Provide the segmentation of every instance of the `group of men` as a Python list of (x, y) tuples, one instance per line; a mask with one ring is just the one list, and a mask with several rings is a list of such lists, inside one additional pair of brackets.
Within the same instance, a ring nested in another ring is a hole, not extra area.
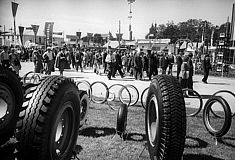
[[(60, 75), (63, 75), (64, 68), (70, 68), (70, 64), (77, 72), (80, 67), (82, 73), (87, 66), (93, 67), (95, 73), (100, 74), (102, 73), (101, 66), (104, 68), (103, 73), (107, 73), (108, 79), (114, 78), (118, 72), (122, 79), (127, 72), (137, 80), (141, 80), (143, 77), (143, 73), (145, 72), (150, 81), (153, 75), (154, 76), (159, 74), (159, 67), (162, 74), (167, 74), (172, 75), (172, 68), (175, 61), (175, 57), (171, 52), (169, 55), (168, 50), (163, 50), (160, 54), (153, 50), (148, 50), (144, 52), (144, 49), (134, 50), (112, 49), (110, 48), (102, 50), (103, 49), (93, 49), (93, 50), (82, 48), (73, 48), (72, 50), (66, 47), (56, 48), (48, 47), (45, 51), (41, 49), (35, 48), (32, 53), (32, 58), (31, 58), (34, 63), (35, 67), (34, 71), (37, 73), (45, 72), (45, 74), (50, 75), (55, 69), (55, 67), (59, 69)], [(185, 52), (185, 53), (182, 52), (176, 55), (177, 77), (183, 88), (188, 88), (193, 89), (193, 76), (194, 70), (192, 59), (192, 53)], [(0, 64), (7, 67), (12, 66), (18, 74), (21, 67), (20, 63), (21, 59), (21, 54), (15, 49), (4, 46), (0, 54)], [(211, 69), (210, 59), (208, 55), (205, 55), (203, 62), (203, 66), (204, 76), (201, 82), (207, 83), (208, 76)]]
[(150, 81), (153, 75), (158, 75), (158, 69), (161, 68), (162, 70), (162, 74), (166, 74), (167, 67), (168, 68), (168, 74), (172, 75), (172, 67), (174, 63), (174, 58), (173, 54), (168, 54), (168, 50), (167, 52), (163, 52), (163, 55), (159, 56), (156, 51), (152, 50), (147, 50), (147, 52), (144, 52), (143, 49), (130, 51), (116, 50), (109, 49), (105, 61), (107, 64), (107, 69), (108, 73), (107, 76), (110, 80), (112, 78), (110, 77), (115, 77), (116, 72), (118, 71), (122, 78), (124, 75), (123, 71), (128, 72), (135, 77), (136, 80), (140, 80), (143, 78), (143, 74), (145, 71)]

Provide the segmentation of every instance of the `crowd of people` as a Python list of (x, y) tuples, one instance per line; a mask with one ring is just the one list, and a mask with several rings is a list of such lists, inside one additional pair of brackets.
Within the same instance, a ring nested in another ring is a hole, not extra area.
[[(137, 80), (142, 80), (144, 75), (146, 75), (150, 81), (153, 76), (160, 74), (158, 73), (172, 75), (172, 68), (175, 63), (177, 66), (177, 76), (176, 76), (183, 88), (189, 88), (193, 89), (193, 78), (194, 68), (192, 60), (193, 54), (186, 52), (181, 52), (176, 56), (172, 53), (168, 54), (168, 50), (164, 50), (160, 53), (150, 49), (149, 50), (137, 49), (133, 50), (127, 49), (115, 49), (111, 48), (103, 49), (80, 48), (63, 46), (64, 47), (48, 47), (44, 50), (36, 47), (28, 49), (3, 46), (0, 52), (0, 64), (6, 67), (12, 66), (12, 67), (18, 74), (21, 67), (21, 62), (28, 61), (32, 61), (34, 64), (34, 72), (49, 75), (58, 68), (60, 75), (63, 75), (64, 70), (73, 68), (77, 71), (81, 70), (82, 73), (86, 68), (93, 69), (96, 74), (106, 74), (109, 79), (115, 78), (118, 74), (123, 78), (127, 75), (133, 76)], [(207, 84), (207, 79), (211, 68), (209, 56), (207, 54), (203, 62), (204, 76), (202, 81)]]

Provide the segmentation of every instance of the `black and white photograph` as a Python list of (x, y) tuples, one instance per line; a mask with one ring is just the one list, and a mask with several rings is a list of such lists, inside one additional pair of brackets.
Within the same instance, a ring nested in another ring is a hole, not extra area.
[(0, 0), (0, 160), (7, 160), (235, 160), (235, 0), (230, 0)]

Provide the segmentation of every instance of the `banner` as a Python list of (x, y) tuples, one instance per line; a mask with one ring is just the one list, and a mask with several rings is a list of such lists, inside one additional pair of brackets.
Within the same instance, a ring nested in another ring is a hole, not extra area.
[(121, 41), (122, 39), (123, 34), (121, 34), (117, 33), (116, 36), (118, 41)]
[(24, 44), (23, 40), (23, 36), (24, 28), (25, 27), (19, 26), (19, 31), (20, 39), (22, 46)]
[(32, 30), (33, 30), (35, 36), (36, 36), (39, 28), (39, 25), (30, 25), (32, 26)]
[(31, 27), (26, 27), (26, 30), (33, 30), (33, 28)]
[(93, 35), (93, 33), (87, 33), (87, 37), (91, 38)]
[(136, 1), (134, 0), (126, 0), (129, 2), (127, 3), (132, 3)]
[(81, 37), (81, 32), (76, 32), (76, 36), (78, 37), (79, 40)]
[(45, 28), (44, 32), (46, 36), (46, 46), (51, 45), (52, 45), (52, 40), (53, 32), (53, 28), (54, 22), (45, 22)]
[[(232, 14), (231, 27), (231, 40), (234, 41), (235, 41), (235, 3), (233, 3)], [(233, 45), (234, 47), (234, 44)]]
[(62, 35), (64, 33), (62, 32), (53, 32), (54, 35)]
[(18, 3), (12, 2), (12, 13), (14, 18), (16, 15), (17, 10), (18, 6)]

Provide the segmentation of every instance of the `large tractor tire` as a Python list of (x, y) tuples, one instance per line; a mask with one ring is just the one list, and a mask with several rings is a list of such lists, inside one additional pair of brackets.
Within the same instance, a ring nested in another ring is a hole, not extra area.
[(22, 85), (20, 82), (19, 76), (13, 71), (11, 69), (2, 67), (0, 65), (0, 145), (6, 142), (14, 133), (15, 127), (16, 127), (17, 119), (18, 116), (23, 102), (23, 96)]
[(181, 159), (183, 154), (185, 142), (186, 132), (186, 111), (184, 99), (182, 89), (176, 78), (170, 76), (164, 75), (161, 75), (154, 77), (151, 83), (149, 89), (146, 102), (145, 123), (148, 151), (152, 160), (177, 160)]
[(80, 118), (80, 103), (79, 92), (77, 87), (75, 83), (70, 79), (59, 76), (49, 76), (43, 80), (39, 85), (31, 88), (32, 92), (30, 90), (26, 96), (25, 101), (23, 105), (24, 110), (20, 112), (19, 119), (17, 123), (16, 136), (17, 140), (19, 141), (17, 145), (18, 155), (18, 159), (27, 160), (31, 159), (38, 160), (65, 160), (70, 159), (77, 140)]

